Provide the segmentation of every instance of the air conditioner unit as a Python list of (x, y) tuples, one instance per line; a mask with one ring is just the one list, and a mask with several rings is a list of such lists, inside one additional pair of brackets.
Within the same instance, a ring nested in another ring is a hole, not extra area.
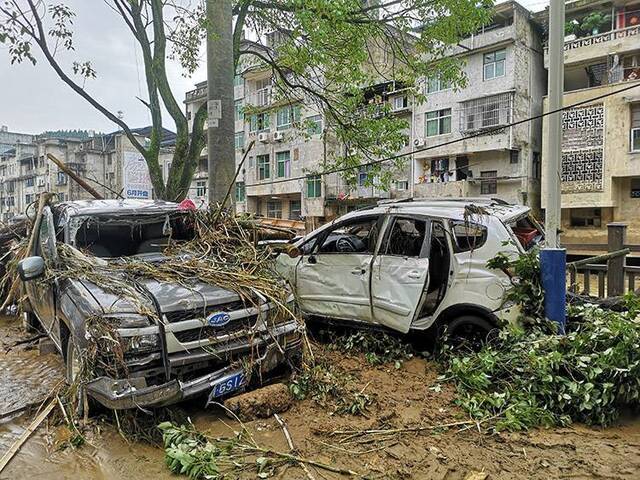
[(273, 135), (273, 140), (276, 141), (283, 141), (284, 139), (284, 134), (283, 132), (275, 131)]
[(263, 132), (258, 134), (258, 141), (262, 143), (267, 143), (269, 140), (269, 133)]
[(426, 142), (424, 138), (415, 138), (413, 142), (414, 147), (421, 147), (425, 146)]

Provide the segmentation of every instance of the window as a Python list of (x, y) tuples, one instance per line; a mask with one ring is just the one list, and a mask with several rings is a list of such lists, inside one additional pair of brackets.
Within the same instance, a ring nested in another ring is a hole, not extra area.
[(298, 105), (294, 106), (287, 106), (282, 108), (277, 111), (277, 130), (282, 130), (290, 128), (295, 123), (299, 123), (300, 119), (301, 109), (302, 108)]
[(250, 116), (250, 132), (259, 132), (268, 131), (270, 128), (270, 114), (267, 112), (257, 114)]
[(276, 176), (280, 178), (285, 177), (290, 177), (290, 163), (291, 165), (290, 153), (288, 150), (283, 152), (276, 152)]
[(451, 109), (444, 109), (442, 110), (434, 111), (426, 113), (426, 136), (429, 137), (451, 133)]
[(361, 166), (359, 169), (358, 176), (358, 186), (366, 186), (369, 184), (369, 180), (371, 168), (370, 164), (365, 166)]
[(636, 178), (631, 178), (630, 183), (630, 194), (631, 198), (636, 198), (640, 199), (640, 177)]
[(34, 199), (35, 195), (33, 194), (26, 194), (25, 197), (25, 204), (28, 205), (34, 202)]
[(570, 223), (572, 227), (601, 227), (602, 221), (600, 208), (580, 208), (578, 209), (570, 209)]
[(374, 252), (376, 246), (378, 235), (378, 216), (372, 217), (358, 218), (339, 225), (328, 231), (320, 248), (320, 253), (332, 253), (347, 254), (351, 253), (370, 254)]
[(494, 52), (488, 53), (484, 55), (483, 64), (484, 80), (488, 80), (499, 77), (504, 76), (505, 74), (506, 50), (502, 49)]
[(35, 183), (35, 179), (34, 177), (30, 177), (25, 180), (25, 187), (33, 187)]
[(235, 100), (234, 103), (234, 115), (235, 121), (240, 121), (244, 119), (243, 106), (243, 101), (241, 100)]
[(59, 202), (63, 202), (66, 201), (66, 196), (64, 192), (58, 192), (57, 195)]
[(383, 250), (385, 255), (394, 255), (406, 257), (419, 257), (424, 255), (424, 243), (426, 228), (426, 223), (424, 220), (399, 218), (395, 221), (392, 228)]
[(633, 152), (640, 152), (640, 103), (636, 103), (631, 105), (631, 122), (630, 145), (630, 150)]
[(481, 178), (484, 178), (481, 181), (481, 194), (497, 194), (497, 171), (482, 171), (481, 174)]
[(268, 154), (264, 155), (259, 155), (256, 157), (258, 172), (258, 180), (264, 180), (270, 178), (270, 158)]
[(234, 138), (234, 142), (235, 148), (236, 150), (240, 150), (244, 148), (244, 132), (236, 132)]
[(408, 108), (408, 97), (406, 96), (397, 96), (392, 98), (392, 110), (397, 111), (402, 110)]
[(67, 175), (63, 172), (57, 172), (57, 176), (56, 183), (58, 185), (63, 185), (67, 184)]
[(300, 220), (302, 215), (301, 210), (301, 201), (299, 200), (291, 200), (289, 203), (289, 219), (292, 220)]
[(321, 175), (314, 175), (307, 177), (306, 181), (307, 187), (307, 198), (317, 198), (321, 196)]
[(429, 179), (433, 182), (449, 182), (452, 178), (449, 168), (450, 163), (448, 157), (441, 158), (431, 159), (430, 164), (431, 178)]
[(460, 130), (463, 132), (477, 131), (482, 129), (508, 124), (511, 120), (511, 114), (513, 93), (503, 93), (462, 102), (460, 112)]
[(484, 226), (466, 222), (455, 221), (451, 223), (451, 227), (456, 247), (456, 252), (470, 251), (481, 247), (485, 243), (487, 236), (487, 230)]
[(426, 86), (426, 92), (427, 94), (445, 90), (452, 88), (450, 82), (442, 79), (438, 76), (434, 76), (427, 79)]
[(244, 202), (246, 198), (246, 190), (245, 183), (243, 182), (236, 182), (235, 189), (235, 196), (236, 202)]
[(403, 191), (408, 190), (408, 181), (396, 181), (396, 190), (401, 191)]
[(237, 73), (234, 77), (234, 87), (240, 86), (244, 86), (244, 79), (242, 75), (237, 75)]
[(282, 202), (279, 200), (269, 200), (267, 203), (267, 217), (272, 218), (282, 218)]
[(306, 118), (307, 126), (307, 134), (312, 135), (321, 134), (323, 130), (323, 123), (321, 114)]
[(518, 164), (519, 162), (519, 150), (510, 150), (510, 163), (513, 164)]
[(206, 196), (207, 190), (207, 181), (197, 181), (196, 186), (196, 196), (201, 197), (202, 197)]

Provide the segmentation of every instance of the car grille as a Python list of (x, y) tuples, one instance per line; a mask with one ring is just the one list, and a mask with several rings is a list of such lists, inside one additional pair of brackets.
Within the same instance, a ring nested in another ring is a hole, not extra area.
[(210, 306), (203, 308), (170, 312), (165, 313), (165, 317), (169, 323), (181, 322), (186, 320), (206, 318), (209, 315), (216, 312), (230, 312), (252, 307), (248, 304), (246, 304), (242, 300), (220, 305)]
[(199, 328), (181, 331), (173, 332), (177, 340), (182, 343), (204, 340), (210, 340), (214, 341), (221, 337), (236, 334), (242, 331), (251, 329), (254, 325), (257, 319), (257, 315), (253, 315), (251, 316), (234, 320), (223, 326), (218, 327), (204, 326)]

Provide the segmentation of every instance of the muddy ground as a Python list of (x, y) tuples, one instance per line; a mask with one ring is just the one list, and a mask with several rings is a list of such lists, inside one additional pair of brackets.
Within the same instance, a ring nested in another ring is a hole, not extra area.
[[(369, 366), (362, 356), (330, 351), (320, 345), (317, 354), (327, 357), (343, 371), (352, 375), (355, 388), (369, 396), (372, 402), (364, 416), (343, 415), (335, 413), (331, 405), (320, 405), (312, 400), (297, 402), (281, 416), (287, 426), (299, 455), (332, 465), (349, 468), (372, 478), (465, 480), (474, 472), (483, 474), (470, 478), (511, 479), (583, 478), (624, 479), (640, 478), (640, 418), (626, 418), (611, 428), (597, 429), (576, 425), (569, 428), (536, 430), (525, 433), (486, 434), (466, 425), (392, 434), (355, 435), (351, 438), (334, 434), (335, 430), (400, 429), (464, 422), (468, 417), (453, 404), (454, 391), (446, 385), (439, 388), (437, 364), (421, 358), (408, 359), (398, 371), (394, 365)], [(88, 444), (75, 448), (64, 442), (63, 430), (45, 423), (33, 435), (0, 475), (2, 479), (163, 479), (176, 478), (165, 469), (162, 449), (143, 443), (128, 443), (111, 424), (100, 422), (87, 436)], [(39, 355), (37, 350), (21, 344), (7, 351), (9, 346), (26, 337), (15, 319), (0, 319), (0, 414), (46, 396), (62, 379), (62, 363), (56, 355)], [(217, 410), (203, 408), (204, 401), (198, 400), (182, 406), (198, 428), (213, 435), (227, 435), (239, 427)], [(258, 443), (277, 450), (289, 451), (280, 426), (274, 418), (246, 422)], [(36, 414), (32, 410), (0, 418), (0, 456), (7, 450)], [(275, 472), (274, 478), (305, 479), (310, 477), (297, 466)], [(310, 476), (316, 479), (345, 478), (310, 466)], [(256, 478), (254, 473), (242, 478)]]

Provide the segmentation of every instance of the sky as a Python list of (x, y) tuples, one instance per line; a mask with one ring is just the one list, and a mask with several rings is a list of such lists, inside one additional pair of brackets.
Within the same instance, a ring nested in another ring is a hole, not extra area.
[[(87, 81), (84, 88), (112, 112), (122, 111), (127, 124), (132, 127), (147, 126), (150, 122), (147, 109), (136, 97), (146, 98), (143, 68), (140, 52), (121, 18), (100, 0), (66, 0), (65, 4), (71, 7), (76, 14), (74, 25), (75, 52), (59, 54), (59, 61), (68, 66), (75, 60), (85, 61), (90, 60), (98, 75), (97, 79)], [(116, 130), (116, 126), (60, 80), (46, 62), (40, 60), (34, 67), (29, 61), (18, 65), (10, 65), (7, 46), (0, 44), (0, 125), (8, 125), (9, 131), (35, 134), (49, 130), (80, 129), (106, 133)], [(178, 65), (169, 62), (168, 67), (170, 84), (178, 101), (182, 101), (186, 92), (194, 88), (194, 84), (205, 79), (204, 69), (200, 68), (192, 78), (184, 78)], [(543, 9), (548, 4), (548, 0), (519, 0), (522, 5), (535, 11)], [(166, 118), (166, 127), (173, 128), (170, 119)]]

